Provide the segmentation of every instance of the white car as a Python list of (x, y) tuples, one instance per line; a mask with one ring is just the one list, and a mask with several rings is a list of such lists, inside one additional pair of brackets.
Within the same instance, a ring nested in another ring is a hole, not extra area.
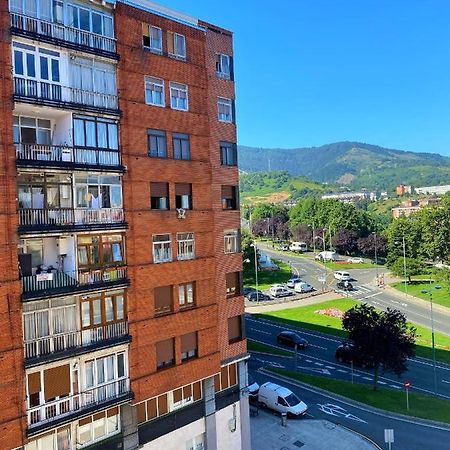
[(287, 281), (286, 286), (289, 288), (293, 288), (296, 286), (294, 285), (303, 281), (298, 277), (293, 277)]
[(294, 295), (294, 293), (286, 287), (282, 286), (272, 286), (269, 291), (271, 296), (275, 298), (290, 296)]
[(365, 261), (362, 258), (358, 257), (351, 257), (353, 258), (348, 258), (347, 261), (349, 263), (353, 263), (357, 264), (362, 263)]
[(300, 282), (295, 284), (294, 289), (295, 292), (300, 293), (312, 292), (315, 289), (311, 285), (305, 282)]
[(334, 273), (334, 278), (340, 281), (348, 281), (352, 279), (350, 274), (348, 272), (342, 271), (337, 271), (335, 272)]

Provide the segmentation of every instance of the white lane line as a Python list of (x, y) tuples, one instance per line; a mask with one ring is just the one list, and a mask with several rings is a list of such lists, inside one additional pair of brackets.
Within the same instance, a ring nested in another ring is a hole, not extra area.
[(443, 383), (450, 384), (450, 381), (449, 381), (443, 379), (441, 380)]
[[(328, 348), (312, 344), (309, 344), (310, 347), (319, 348), (319, 349), (328, 350)], [(268, 334), (270, 334), (269, 332)]]
[(306, 362), (311, 363), (312, 361), (313, 360), (305, 359)]
[(353, 377), (359, 377), (362, 375), (355, 373), (353, 373)]
[(323, 366), (324, 364), (318, 362), (314, 362), (314, 364), (319, 366)]
[(266, 331), (255, 329), (250, 329), (250, 331), (252, 331), (263, 334), (269, 335), (273, 334), (271, 333)]
[[(335, 369), (335, 367), (334, 366), (330, 366), (326, 365), (325, 367), (329, 369)], [(311, 362), (310, 360), (309, 362)]]
[(362, 377), (362, 379), (369, 381), (373, 381), (373, 379), (369, 377)]
[(382, 385), (386, 385), (387, 383), (383, 381), (379, 380), (378, 379), (378, 384)]
[(397, 389), (401, 389), (401, 387), (396, 385), (388, 385), (391, 387)]
[(348, 371), (341, 369), (337, 369), (338, 372), (343, 373), (348, 373)]

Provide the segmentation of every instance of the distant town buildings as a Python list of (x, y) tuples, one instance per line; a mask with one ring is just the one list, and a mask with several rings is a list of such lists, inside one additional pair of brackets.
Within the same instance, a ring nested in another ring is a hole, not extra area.
[(330, 194), (322, 195), (321, 199), (335, 199), (340, 201), (344, 203), (352, 203), (356, 201), (363, 200), (377, 201), (381, 198), (387, 198), (387, 192), (367, 191), (363, 190), (358, 192), (350, 192), (334, 193)]
[(412, 194), (413, 190), (413, 187), (410, 185), (406, 185), (402, 184), (396, 187), (396, 193), (399, 197), (400, 196), (407, 194)]
[(417, 194), (428, 195), (443, 195), (448, 192), (450, 192), (450, 185), (442, 185), (438, 186), (434, 186), (420, 187), (414, 189)]
[(394, 219), (396, 219), (402, 216), (404, 217), (408, 217), (415, 213), (421, 209), (428, 206), (439, 205), (441, 198), (429, 198), (427, 199), (416, 200), (414, 199), (403, 202), (401, 206), (392, 208), (392, 215)]

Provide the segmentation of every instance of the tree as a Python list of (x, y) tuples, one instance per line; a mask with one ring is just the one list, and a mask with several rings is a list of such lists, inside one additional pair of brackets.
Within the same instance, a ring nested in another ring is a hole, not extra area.
[(360, 253), (366, 256), (375, 256), (375, 249), (376, 247), (377, 256), (384, 257), (387, 251), (387, 241), (385, 237), (377, 234), (376, 237), (373, 233), (368, 236), (359, 238), (357, 242), (357, 246)]
[(406, 316), (399, 311), (388, 308), (387, 311), (377, 311), (374, 307), (367, 304), (361, 304), (353, 307), (345, 313), (343, 320), (343, 328), (348, 331), (350, 339), (355, 343), (355, 349), (363, 360), (371, 361), (374, 366), (374, 373), (373, 390), (377, 389), (379, 370), (393, 372), (399, 376), (408, 369), (406, 363), (408, 358), (415, 356), (415, 349), (416, 329), (407, 324)]
[(358, 235), (354, 230), (341, 229), (334, 235), (332, 239), (332, 243), (336, 250), (340, 253), (345, 253), (347, 256), (355, 252), (357, 248), (357, 243)]
[(412, 258), (408, 258), (398, 257), (391, 266), (391, 270), (394, 275), (401, 277), (405, 277), (405, 266), (406, 268), (406, 276), (410, 284), (411, 282), (411, 277), (423, 273), (425, 267), (422, 261), (417, 259)]
[[(249, 231), (245, 229), (241, 229), (241, 247), (242, 255), (244, 263), (244, 268), (249, 267), (253, 268), (255, 265), (255, 253), (254, 248), (250, 246), (254, 241), (253, 237)], [(256, 252), (258, 259), (259, 257), (259, 253), (258, 248)]]
[(300, 242), (304, 242), (308, 244), (308, 248), (313, 246), (312, 237), (312, 229), (310, 226), (303, 224), (299, 224), (292, 229), (292, 236), (294, 241)]
[(440, 268), (435, 268), (433, 271), (434, 276), (436, 280), (441, 282), (445, 284), (448, 292), (450, 293), (450, 269), (446, 267), (442, 267)]

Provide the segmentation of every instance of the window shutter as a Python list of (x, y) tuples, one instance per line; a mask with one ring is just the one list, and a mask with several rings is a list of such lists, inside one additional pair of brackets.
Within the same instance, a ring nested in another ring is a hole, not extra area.
[(158, 399), (154, 398), (148, 401), (147, 402), (147, 414), (149, 421), (152, 417), (153, 418), (157, 417), (157, 400)]
[(165, 286), (161, 287), (154, 288), (155, 310), (157, 310), (171, 308), (172, 304), (172, 286)]
[(191, 184), (185, 183), (176, 183), (175, 187), (176, 195), (191, 195)]
[(182, 401), (182, 389), (180, 388), (173, 391), (173, 399), (174, 403), (178, 403), (178, 402)]
[(146, 403), (144, 402), (137, 405), (137, 419), (138, 423), (142, 423), (146, 421)]
[(158, 397), (158, 408), (159, 416), (160, 416), (167, 413), (168, 411), (168, 405), (167, 398), (167, 394), (164, 394)]
[(192, 397), (192, 385), (188, 385), (183, 387), (183, 398), (186, 399), (190, 397)]
[(181, 351), (182, 353), (197, 349), (197, 334), (198, 333), (194, 332), (181, 336)]
[(234, 316), (236, 317), (229, 318), (228, 321), (228, 331), (229, 341), (233, 341), (241, 339), (241, 316)]
[(201, 382), (197, 382), (193, 384), (193, 395), (194, 401), (201, 399)]
[(222, 186), (222, 198), (231, 199), (233, 198), (233, 190), (234, 186), (230, 186), (226, 185), (227, 186)]
[(169, 54), (174, 54), (174, 36), (173, 32), (169, 31), (167, 31), (167, 50)]
[(173, 339), (169, 339), (167, 340), (158, 342), (156, 345), (156, 353), (157, 361), (158, 363), (174, 359), (174, 350)]
[(221, 368), (221, 379), (222, 389), (225, 389), (229, 387), (230, 386), (228, 372), (228, 366), (226, 366)]
[(70, 394), (70, 365), (68, 364), (66, 365), (44, 370), (44, 386), (45, 400), (48, 401), (53, 398), (66, 396)]
[(230, 386), (233, 386), (237, 384), (237, 364), (235, 363), (228, 365), (229, 369), (229, 382)]
[(38, 393), (41, 391), (40, 374), (40, 372), (36, 372), (28, 375), (28, 391), (30, 396)]
[(151, 196), (154, 197), (168, 197), (169, 195), (169, 188), (168, 183), (164, 183), (152, 182), (151, 185)]
[(142, 32), (143, 36), (149, 37), (150, 36), (149, 32), (149, 28), (148, 24), (142, 23)]

